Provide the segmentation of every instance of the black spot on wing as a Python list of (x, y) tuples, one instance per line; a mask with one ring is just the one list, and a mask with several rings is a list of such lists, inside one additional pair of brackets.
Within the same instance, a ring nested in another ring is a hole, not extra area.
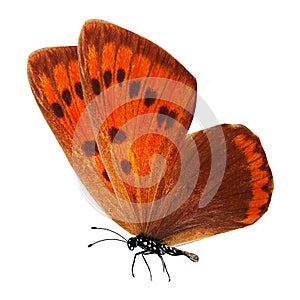
[(71, 105), (71, 94), (69, 90), (67, 89), (65, 89), (62, 93), (62, 98), (66, 105), (69, 106)]
[(81, 99), (83, 99), (83, 93), (82, 86), (80, 82), (76, 82), (74, 86), (76, 95)]
[(104, 76), (103, 74), (104, 82), (106, 87), (109, 87), (112, 81), (112, 75), (111, 71), (107, 70), (109, 71), (105, 71)]
[(125, 77), (125, 71), (123, 69), (119, 69), (117, 72), (117, 81), (118, 83), (122, 83), (124, 81)]
[(92, 88), (95, 95), (99, 95), (100, 93), (100, 84), (98, 80), (99, 79), (93, 78), (91, 81)]
[(51, 103), (51, 108), (55, 115), (59, 118), (60, 118), (64, 117), (64, 113), (62, 108), (60, 104), (58, 103), (53, 103), (52, 105)]
[(124, 160), (121, 161), (121, 167), (124, 173), (128, 175), (131, 171), (131, 165), (129, 161), (124, 159)]
[(96, 142), (93, 140), (89, 141), (87, 141), (82, 145), (82, 149), (86, 156), (89, 157), (93, 156), (98, 154), (99, 152)]
[(147, 88), (146, 93), (145, 91), (144, 104), (148, 107), (149, 107), (154, 103), (157, 96), (157, 93), (153, 90), (151, 88)]
[(112, 143), (120, 144), (126, 140), (126, 136), (125, 132), (115, 127), (113, 127), (109, 129), (109, 136)]
[(166, 130), (172, 127), (177, 115), (176, 111), (169, 111), (169, 110), (166, 106), (162, 106), (161, 108), (160, 106), (159, 112), (157, 116), (157, 119), (158, 127), (161, 128), (164, 122), (166, 123), (164, 129), (166, 129)]
[(130, 98), (132, 98), (137, 97), (140, 89), (140, 82), (138, 81), (132, 81), (130, 84), (129, 92), (130, 96)]

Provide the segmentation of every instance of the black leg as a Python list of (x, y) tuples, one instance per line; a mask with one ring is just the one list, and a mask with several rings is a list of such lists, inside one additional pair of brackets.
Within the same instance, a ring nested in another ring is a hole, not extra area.
[(150, 275), (150, 279), (152, 282), (152, 274), (149, 266), (147, 262), (145, 257), (143, 256), (151, 253), (142, 253), (142, 256), (149, 271)]
[(159, 254), (158, 255), (162, 262), (163, 268), (163, 272), (165, 270), (168, 276), (169, 282), (171, 280), (170, 276), (168, 272), (167, 268), (162, 256)]
[(150, 275), (150, 279), (152, 280), (152, 274), (149, 266), (144, 256), (144, 255), (151, 254), (149, 251), (145, 250), (140, 252), (139, 252), (134, 255), (134, 257), (131, 270), (132, 270), (132, 276), (135, 277), (134, 272), (134, 266), (136, 258), (138, 255), (142, 255), (143, 258), (149, 271)]
[(141, 254), (145, 251), (140, 251), (142, 252), (139, 252), (134, 255), (134, 259), (133, 259), (131, 271), (132, 271), (132, 276), (135, 277), (134, 273), (133, 269), (134, 271), (134, 266), (136, 258), (136, 256)]
[(165, 269), (165, 264), (162, 258), (162, 256), (158, 255), (162, 263), (163, 271), (164, 273), (165, 271), (166, 267)]
[[(131, 270), (132, 270), (132, 276), (135, 277), (134, 272), (134, 267), (136, 259), (138, 255), (142, 255), (142, 257), (147, 267), (150, 274), (150, 279), (152, 282), (152, 273), (150, 268), (149, 265), (146, 260), (145, 255), (153, 254), (154, 253), (146, 250), (143, 251), (139, 252), (134, 255), (134, 257)], [(159, 257), (162, 263), (163, 268), (163, 272), (166, 271), (168, 278), (169, 282), (171, 279), (165, 263), (162, 256), (163, 255), (157, 254)]]

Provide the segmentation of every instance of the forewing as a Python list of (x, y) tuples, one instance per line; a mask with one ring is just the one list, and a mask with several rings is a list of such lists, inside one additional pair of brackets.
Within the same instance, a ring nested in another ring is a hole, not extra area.
[(141, 232), (147, 234), (147, 226), (153, 213), (153, 204), (162, 197), (162, 182), (170, 177), (177, 159), (178, 150), (181, 146), (184, 140), (191, 122), (195, 105), (196, 93), (196, 80), (187, 70), (168, 53), (153, 43), (131, 32), (112, 24), (101, 21), (89, 21), (83, 27), (79, 41), (79, 57), (82, 82), (87, 101), (89, 114), (100, 153), (114, 190), (122, 206), (127, 213), (125, 222), (132, 223), (139, 223)]

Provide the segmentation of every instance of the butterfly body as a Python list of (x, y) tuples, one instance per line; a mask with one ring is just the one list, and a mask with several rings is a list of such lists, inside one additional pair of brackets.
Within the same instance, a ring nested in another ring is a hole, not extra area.
[(154, 239), (149, 238), (145, 236), (142, 234), (138, 235), (138, 236), (130, 238), (127, 243), (129, 249), (132, 250), (137, 247), (139, 247), (150, 253), (148, 254), (154, 254), (161, 255), (168, 254), (172, 256), (175, 256), (184, 255), (191, 259), (192, 261), (197, 262), (198, 260), (198, 256), (185, 251), (183, 251), (174, 247), (169, 247), (168, 245), (164, 244), (161, 243)]
[(199, 260), (198, 255), (181, 250), (174, 247), (169, 247), (168, 245), (160, 243), (159, 241), (147, 237), (143, 234), (139, 234), (138, 236), (129, 238), (127, 242), (128, 248), (133, 251), (136, 247), (140, 247), (144, 250), (135, 254), (132, 266), (132, 275), (134, 276), (133, 270), (136, 258), (136, 257), (141, 254), (149, 270), (151, 279), (152, 279), (152, 275), (149, 267), (144, 255), (154, 254), (158, 255), (161, 260), (163, 265), (163, 268), (167, 273), (170, 281), (170, 277), (168, 272), (164, 261), (161, 255), (168, 254), (174, 256), (178, 256), (183, 255), (188, 257), (191, 261), (196, 262)]

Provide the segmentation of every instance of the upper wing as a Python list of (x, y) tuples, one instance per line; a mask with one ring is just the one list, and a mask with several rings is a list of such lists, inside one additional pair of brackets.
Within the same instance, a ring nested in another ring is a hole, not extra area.
[(83, 88), (87, 102), (87, 107), (101, 157), (121, 207), (126, 213), (125, 219), (120, 221), (134, 224), (138, 223), (140, 227), (140, 232), (147, 233), (151, 217), (155, 215), (157, 219), (161, 219), (165, 213), (158, 214), (154, 213), (158, 206), (167, 208), (165, 201), (156, 202), (169, 192), (161, 187), (173, 173), (174, 165), (178, 160), (178, 151), (184, 140), (191, 122), (195, 106), (196, 94), (196, 80), (187, 70), (168, 53), (153, 43), (131, 32), (112, 24), (101, 21), (89, 21), (84, 25), (79, 40), (79, 62)]

